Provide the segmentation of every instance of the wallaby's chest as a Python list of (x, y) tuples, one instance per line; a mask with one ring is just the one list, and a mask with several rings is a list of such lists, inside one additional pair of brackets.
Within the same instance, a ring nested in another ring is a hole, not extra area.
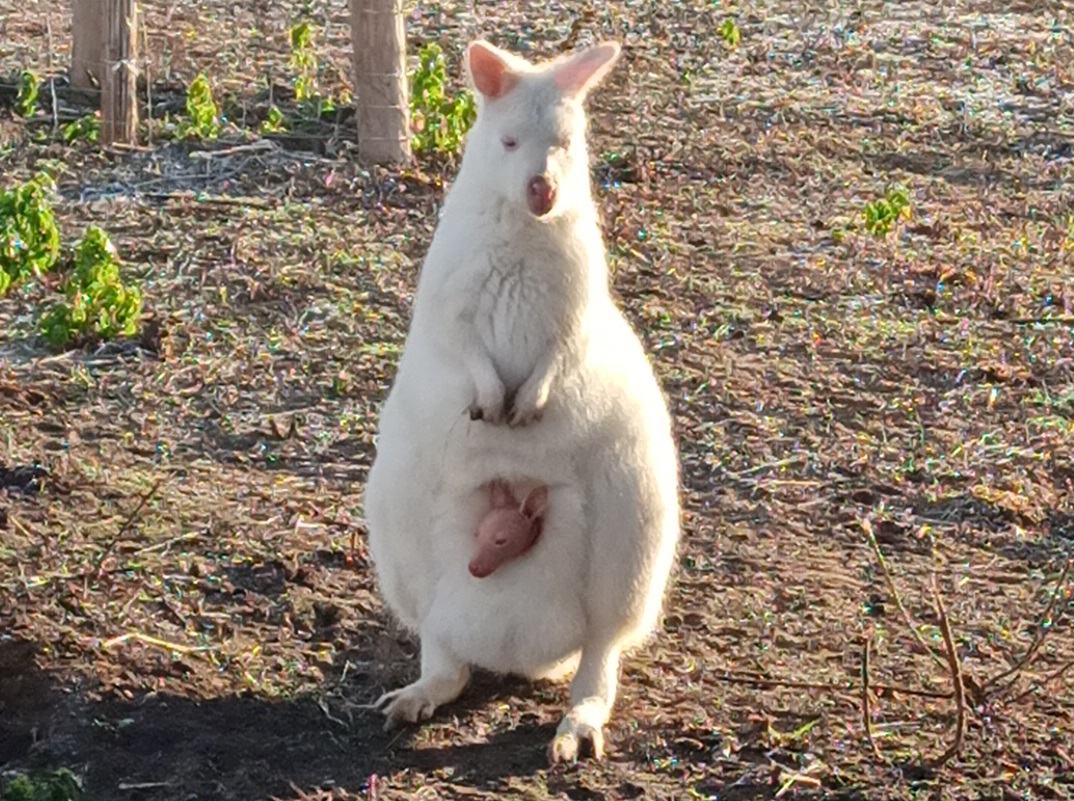
[(484, 261), (488, 271), (482, 277), (475, 312), (475, 325), (508, 389), (517, 389), (529, 376), (538, 361), (560, 333), (569, 314), (571, 290), (570, 281), (570, 255), (551, 245), (533, 245), (523, 249), (503, 241), (489, 248)]

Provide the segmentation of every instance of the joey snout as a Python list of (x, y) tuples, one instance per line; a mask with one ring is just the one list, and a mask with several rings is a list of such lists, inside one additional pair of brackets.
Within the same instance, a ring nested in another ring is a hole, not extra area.
[(557, 195), (557, 187), (555, 182), (549, 175), (538, 175), (531, 178), (527, 184), (526, 191), (528, 208), (536, 217), (542, 217), (550, 213), (555, 203)]

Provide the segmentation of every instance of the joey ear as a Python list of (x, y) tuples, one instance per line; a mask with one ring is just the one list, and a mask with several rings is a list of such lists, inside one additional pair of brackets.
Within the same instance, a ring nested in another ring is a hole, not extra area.
[(548, 486), (540, 486), (533, 489), (527, 496), (523, 502), (522, 507), (522, 513), (527, 517), (531, 519), (539, 519), (544, 517), (548, 507)]
[(568, 95), (583, 96), (601, 81), (610, 71), (617, 61), (621, 53), (621, 46), (615, 41), (606, 41), (588, 48), (568, 57), (553, 68), (553, 77), (556, 85)]
[(519, 74), (512, 64), (508, 54), (484, 40), (477, 40), (471, 43), (467, 51), (467, 65), (472, 82), (479, 93), (489, 99), (497, 99), (507, 94), (518, 82)]

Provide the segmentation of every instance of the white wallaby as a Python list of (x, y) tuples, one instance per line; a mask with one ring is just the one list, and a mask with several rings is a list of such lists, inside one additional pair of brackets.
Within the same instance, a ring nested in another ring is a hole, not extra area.
[[(386, 727), (426, 718), (464, 691), (472, 666), (535, 678), (564, 676), (574, 668), (569, 707), (548, 750), (551, 761), (574, 760), (587, 749), (599, 760), (603, 751), (603, 732), (616, 696), (620, 654), (644, 640), (658, 620), (679, 534), (678, 463), (667, 406), (642, 344), (610, 296), (606, 256), (590, 186), (584, 100), (619, 58), (619, 44), (603, 43), (552, 61), (533, 63), (478, 40), (467, 48), (468, 71), (478, 97), (478, 114), (419, 279), (410, 329), (394, 383), (381, 412), (377, 453), (363, 494), (369, 541), (382, 595), (399, 620), (421, 638), (421, 675), (414, 683), (385, 694), (373, 705), (387, 715)], [(505, 481), (517, 499), (547, 486), (540, 538), (525, 552), (482, 578), (470, 574), (476, 530), (490, 508), (488, 486)]]

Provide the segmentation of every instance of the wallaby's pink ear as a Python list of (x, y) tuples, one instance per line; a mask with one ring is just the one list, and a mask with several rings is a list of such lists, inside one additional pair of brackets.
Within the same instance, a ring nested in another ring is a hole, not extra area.
[(507, 483), (501, 480), (495, 480), (490, 483), (489, 488), (492, 508), (503, 508), (514, 507), (517, 503), (513, 493)]
[(548, 490), (547, 486), (540, 486), (533, 489), (526, 497), (522, 505), (522, 513), (527, 517), (531, 519), (539, 519), (544, 517), (548, 507)]
[(567, 58), (554, 68), (553, 74), (556, 85), (568, 95), (584, 95), (604, 78), (615, 64), (621, 54), (621, 47), (617, 42), (609, 41), (595, 45)]
[(506, 94), (517, 84), (519, 76), (511, 67), (504, 55), (500, 50), (484, 40), (478, 40), (471, 43), (467, 52), (467, 60), (469, 72), (474, 85), (478, 92), (490, 99), (500, 98)]

